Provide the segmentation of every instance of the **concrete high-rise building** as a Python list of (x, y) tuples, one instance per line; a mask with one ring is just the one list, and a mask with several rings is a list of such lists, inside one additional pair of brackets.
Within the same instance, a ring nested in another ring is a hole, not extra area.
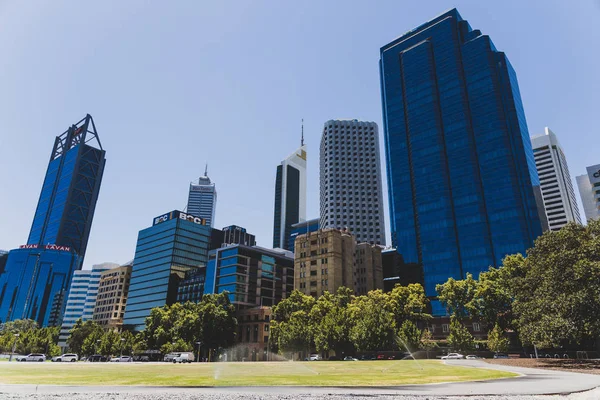
[(102, 272), (98, 285), (96, 301), (93, 314), (93, 319), (105, 329), (121, 330), (126, 305), (127, 301), (131, 275), (133, 261), (131, 262)]
[(355, 239), (349, 232), (333, 228), (328, 228), (305, 234), (298, 235), (295, 243), (294, 266), (294, 288), (307, 295), (315, 297), (321, 296), (325, 291), (335, 293), (339, 287), (346, 287), (354, 291), (358, 295), (376, 289), (383, 289), (383, 280), (381, 256), (381, 247), (367, 243), (356, 244)]
[(576, 178), (587, 221), (600, 219), (600, 164), (585, 168), (587, 169), (587, 175), (581, 175)]
[(378, 127), (376, 123), (353, 120), (330, 120), (325, 123), (320, 146), (320, 229), (330, 228), (347, 229), (356, 237), (357, 242), (385, 245), (384, 221)]
[(0, 275), (0, 321), (28, 318), (37, 321), (40, 326), (61, 321), (64, 308), (64, 295), (68, 290), (74, 271), (81, 269), (87, 245), (105, 164), (105, 155), (92, 117), (88, 115), (56, 137), (27, 243), (9, 253), (4, 273)]
[(67, 344), (66, 342), (70, 335), (70, 331), (79, 318), (84, 322), (93, 318), (93, 312), (99, 285), (100, 277), (103, 272), (112, 268), (118, 267), (118, 264), (112, 263), (104, 263), (93, 266), (91, 270), (78, 270), (74, 272), (69, 291), (67, 296), (66, 305), (58, 342), (59, 347), (65, 348)]
[(575, 222), (581, 224), (581, 219), (577, 204), (572, 182), (568, 167), (567, 160), (556, 136), (547, 126), (544, 134), (535, 136), (531, 138), (535, 161), (540, 183), (541, 192), (543, 200), (546, 220), (548, 224), (548, 229), (553, 231), (558, 230), (569, 222)]
[(307, 155), (302, 132), (301, 146), (284, 160), (281, 163), (277, 168), (275, 188), (274, 222), (273, 237), (273, 248), (279, 248), (290, 250), (289, 243), (289, 238), (292, 229), (292, 225), (306, 220), (306, 177)]
[(187, 272), (191, 270), (200, 270), (200, 274), (205, 273), (211, 236), (211, 229), (202, 218), (175, 210), (154, 218), (152, 226), (139, 232), (123, 323), (126, 327), (136, 331), (144, 330), (145, 324), (145, 318), (149, 316), (152, 308), (170, 305), (176, 302), (179, 283), (184, 279)]
[(206, 166), (204, 175), (194, 182), (190, 183), (188, 201), (186, 212), (191, 215), (199, 217), (206, 220), (206, 225), (213, 227), (215, 222), (215, 214), (217, 199), (217, 193), (215, 184), (211, 182), (210, 178), (207, 175), (207, 168)]
[[(423, 265), (426, 295), (436, 296), (435, 286), (451, 277), (462, 279), (470, 272), (476, 277), (490, 266), (499, 266), (506, 254), (525, 253), (542, 231), (536, 194), (539, 190), (539, 181), (515, 71), (504, 53), (497, 50), (489, 37), (474, 29), (460, 15), (454, 8), (406, 33), (380, 49), (380, 72), (392, 242), (407, 263), (418, 263)], [(443, 315), (447, 312), (438, 301), (432, 301), (434, 315)]]

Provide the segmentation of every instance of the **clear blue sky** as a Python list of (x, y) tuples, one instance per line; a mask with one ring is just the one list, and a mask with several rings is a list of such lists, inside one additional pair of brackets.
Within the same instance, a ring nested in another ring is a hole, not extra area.
[(138, 230), (149, 227), (154, 216), (186, 206), (188, 183), (203, 173), (205, 161), (218, 191), (216, 226), (240, 225), (257, 235), (258, 244), (267, 247), (272, 243), (274, 179), (276, 165), (299, 145), (301, 117), (305, 119), (305, 132), (308, 149), (308, 217), (318, 216), (318, 146), (323, 122), (334, 118), (353, 118), (376, 121), (382, 127), (378, 65), (379, 47), (455, 5), (473, 27), (491, 36), (497, 48), (506, 52), (517, 72), (531, 135), (540, 134), (547, 125), (556, 132), (566, 152), (572, 176), (584, 173), (587, 165), (600, 163), (600, 3), (596, 0), (558, 1), (342, 1), (34, 1), (0, 0), (0, 248), (10, 249), (26, 242), (55, 136), (88, 113), (93, 116), (107, 154), (107, 163), (84, 268), (105, 261), (125, 262), (133, 258)]

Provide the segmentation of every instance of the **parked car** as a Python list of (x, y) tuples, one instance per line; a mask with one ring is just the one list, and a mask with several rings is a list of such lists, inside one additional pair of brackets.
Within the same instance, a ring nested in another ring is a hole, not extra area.
[(508, 354), (504, 353), (495, 353), (493, 357), (495, 359), (507, 359), (509, 358)]
[(447, 355), (440, 358), (443, 360), (461, 359), (464, 359), (464, 355), (457, 353), (450, 353)]
[(36, 353), (32, 353), (32, 354), (22, 356), (18, 356), (16, 357), (16, 361), (25, 362), (42, 362), (46, 361), (46, 356), (43, 354)]
[(318, 354), (311, 354), (309, 357), (309, 361), (318, 361), (322, 360), (322, 357)]
[(471, 360), (481, 359), (482, 358), (476, 355), (468, 355), (467, 354), (466, 359)]
[(132, 360), (133, 361), (144, 362), (148, 362), (150, 361), (149, 356), (134, 356)]
[(172, 362), (173, 360), (174, 359), (180, 355), (182, 353), (170, 353), (165, 355), (163, 360), (166, 362)]
[(78, 360), (79, 359), (77, 354), (62, 354), (64, 355), (54, 357), (50, 360), (53, 362), (77, 362)]
[(386, 358), (387, 357), (383, 354), (378, 354), (380, 355), (377, 355), (376, 359), (379, 360), (385, 360)]
[(89, 357), (88, 356), (87, 361), (92, 362), (107, 362), (108, 360), (109, 359), (105, 356), (101, 355), (93, 355)]
[(172, 362), (175, 363), (191, 363), (194, 361), (194, 357), (193, 353), (185, 352), (187, 353), (182, 353), (178, 356), (174, 358)]
[(351, 356), (347, 356), (342, 360), (345, 361), (357, 361), (359, 360)]
[(131, 356), (125, 356), (115, 357), (117, 356), (110, 358), (110, 362), (129, 362), (133, 361)]

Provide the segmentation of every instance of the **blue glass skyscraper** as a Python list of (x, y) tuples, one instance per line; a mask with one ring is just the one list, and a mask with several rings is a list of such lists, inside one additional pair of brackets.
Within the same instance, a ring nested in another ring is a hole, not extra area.
[[(64, 296), (68, 291), (73, 272), (81, 268), (86, 249), (105, 164), (105, 152), (100, 143), (92, 117), (89, 114), (56, 138), (27, 243), (9, 253), (4, 272), (0, 274), (0, 321), (28, 318), (36, 320), (41, 326), (60, 323), (64, 306)], [(49, 318), (52, 310), (53, 317)]]
[[(497, 51), (490, 38), (477, 30), (473, 30), (455, 8), (403, 35), (380, 49), (380, 71), (392, 241), (407, 263), (419, 263), (423, 266), (426, 295), (435, 296), (435, 286), (451, 277), (462, 278), (469, 272), (476, 276), (490, 266), (498, 266), (505, 255), (519, 252), (524, 254), (541, 231), (535, 192), (540, 187), (515, 72), (504, 53)], [(433, 302), (434, 314), (444, 313), (438, 302)]]

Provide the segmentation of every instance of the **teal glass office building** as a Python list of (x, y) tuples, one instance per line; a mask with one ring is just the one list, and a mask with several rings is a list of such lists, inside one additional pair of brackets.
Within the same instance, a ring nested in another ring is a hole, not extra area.
[[(382, 47), (380, 53), (380, 72), (392, 242), (407, 263), (419, 263), (423, 268), (426, 294), (434, 297), (436, 284), (443, 283), (450, 277), (460, 279), (470, 272), (476, 277), (490, 266), (498, 266), (505, 255), (525, 252), (542, 232), (535, 192), (539, 190), (539, 182), (515, 71), (504, 53), (497, 50), (489, 37), (474, 29), (460, 15), (456, 9), (452, 9)], [(435, 300), (432, 304), (434, 314), (440, 315), (446, 312)]]
[(129, 289), (129, 293), (123, 323), (126, 327), (138, 331), (143, 330), (145, 326), (145, 318), (149, 316), (152, 308), (170, 305), (176, 302), (179, 283), (185, 278), (185, 273), (191, 270), (205, 271), (207, 262), (211, 233), (211, 229), (204, 219), (175, 210), (155, 218), (152, 226), (139, 232)]

